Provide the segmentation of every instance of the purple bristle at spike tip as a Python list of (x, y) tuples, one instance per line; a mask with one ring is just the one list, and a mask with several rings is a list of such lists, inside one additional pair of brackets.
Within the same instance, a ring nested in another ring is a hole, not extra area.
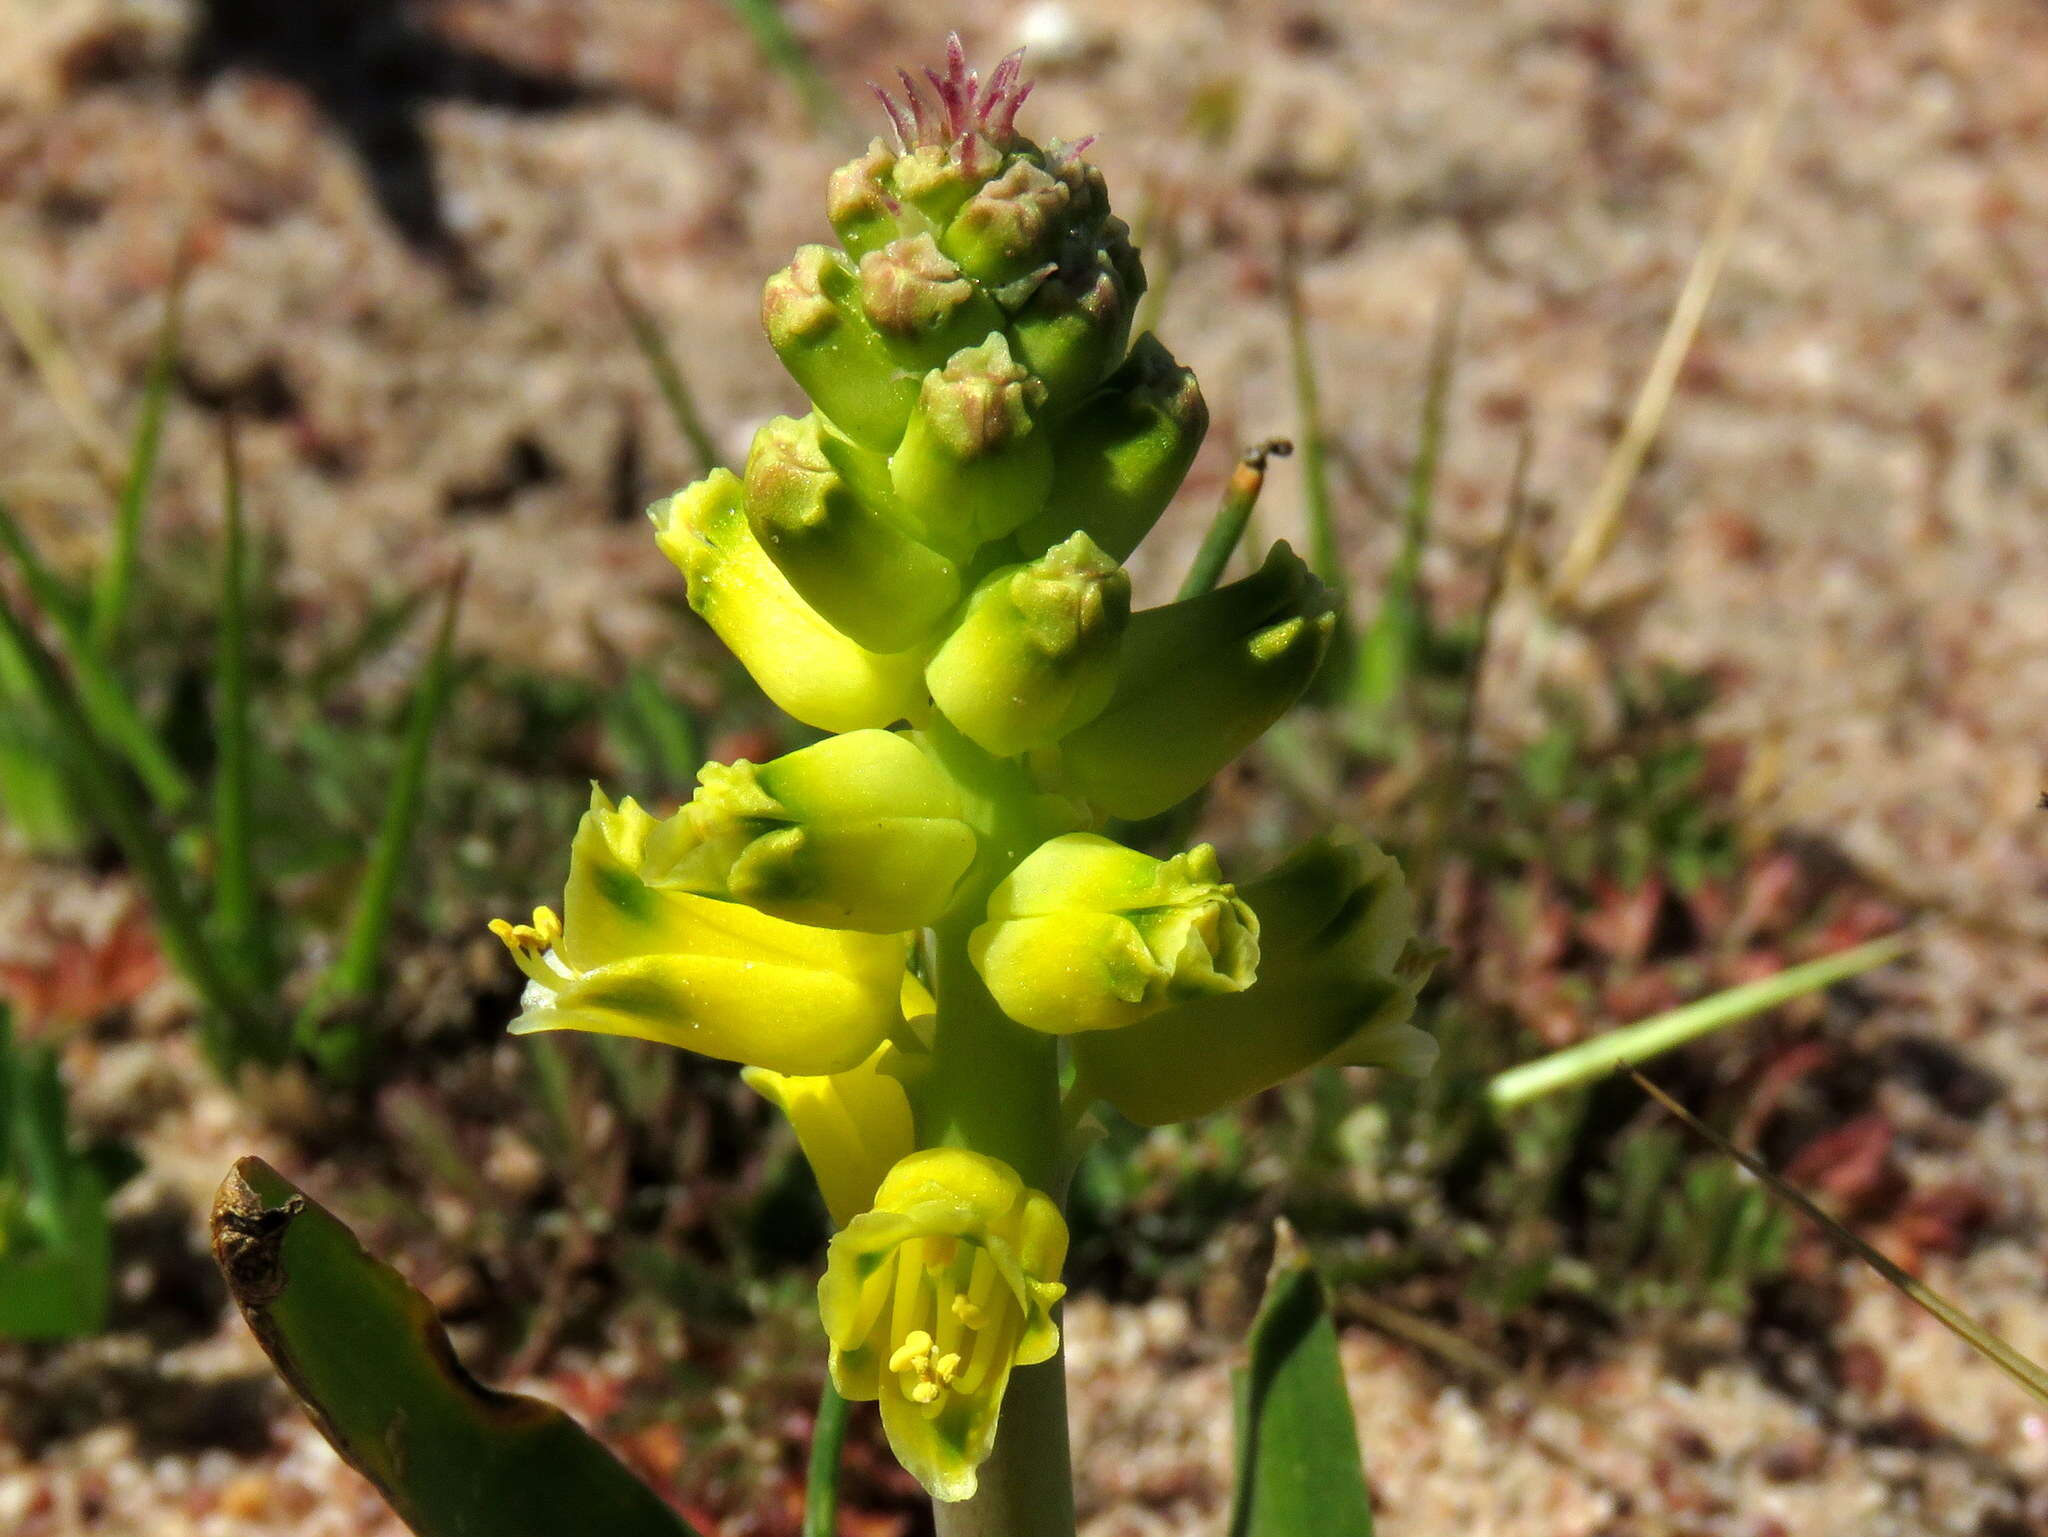
[[(922, 83), (904, 68), (896, 72), (902, 87), (902, 98), (870, 82), (870, 87), (889, 117), (902, 153), (921, 146), (967, 151), (977, 133), (1003, 143), (1014, 136), (1016, 115), (1030, 94), (1033, 83), (1022, 78), (1024, 50), (1017, 49), (998, 62), (984, 85), (978, 72), (968, 67), (964, 46), (956, 32), (947, 38), (945, 72), (925, 67)], [(926, 100), (925, 85), (929, 85), (932, 99)]]

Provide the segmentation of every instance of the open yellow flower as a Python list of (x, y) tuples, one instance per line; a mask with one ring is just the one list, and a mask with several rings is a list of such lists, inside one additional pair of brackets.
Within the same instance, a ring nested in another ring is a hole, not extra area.
[(876, 1192), (873, 1209), (854, 1218), (833, 1238), (819, 1294), (835, 1385), (850, 1400), (878, 1400), (892, 1451), (934, 1499), (968, 1500), (977, 1489), (977, 1470), (993, 1446), (1001, 1401), (1013, 1367), (1039, 1364), (1055, 1354), (1060, 1336), (1051, 1311), (1065, 1291), (1058, 1279), (1069, 1239), (1065, 1222), (1050, 1197), (1026, 1188), (1014, 1170), (996, 1159), (958, 1148), (915, 1151), (892, 1168)]
[(649, 885), (642, 864), (663, 865), (658, 843), (663, 825), (629, 798), (616, 807), (596, 789), (574, 841), (563, 918), (542, 907), (531, 925), (491, 924), (530, 980), (513, 1033), (573, 1029), (643, 1038), (787, 1074), (813, 1075), (845, 1072), (862, 1064), (902, 1021), (899, 999), (910, 937), (818, 929), (775, 918), (738, 904)]

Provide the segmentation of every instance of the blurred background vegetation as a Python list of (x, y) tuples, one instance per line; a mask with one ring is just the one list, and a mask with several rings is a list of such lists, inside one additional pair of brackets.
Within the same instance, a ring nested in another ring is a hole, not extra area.
[[(1776, 1509), (1890, 1509), (1836, 1531), (2047, 1532), (2040, 1425), (2002, 1407), (1945, 1417), (1966, 1375), (1740, 1171), (1598, 1063), (1544, 1087), (1499, 1075), (1631, 1025), (1698, 1038), (1654, 1067), (1660, 1084), (1910, 1265), (1936, 1268), (2040, 1353), (2040, 1163), (2041, 839), (2033, 818), (2044, 672), (2044, 157), (2021, 139), (2048, 64), (2048, 21), (1989, 1), (1797, 8), (1503, 4), (1459, 12), (1150, 0), (1114, 29), (1079, 5), (1006, 7), (560, 0), (14, 0), (0, 99), (0, 586), (0, 987), (0, 1507), (24, 1533), (122, 1529), (175, 1505), (187, 1532), (313, 1531), (360, 1492), (298, 1445), (202, 1257), (205, 1196), (235, 1154), (257, 1150), (340, 1213), (424, 1288), (483, 1375), (532, 1384), (591, 1421), (706, 1529), (792, 1533), (821, 1355), (808, 1296), (826, 1220), (785, 1129), (716, 1064), (619, 1039), (504, 1038), (519, 984), (481, 925), (549, 897), (591, 780), (666, 809), (700, 763), (802, 744), (691, 616), (639, 517), (647, 501), (735, 454), (791, 392), (753, 326), (757, 282), (821, 229), (823, 175), (877, 127), (859, 85), (927, 55), (955, 21), (983, 60), (1029, 43), (1035, 132), (1093, 132), (1154, 273), (1147, 318), (1200, 373), (1218, 423), (1142, 587), (1163, 598), (1198, 560), (1290, 537), (1344, 596), (1348, 627), (1312, 702), (1201, 799), (1133, 832), (1160, 851), (1211, 838), (1247, 874), (1328, 821), (1399, 853), (1443, 955), (1422, 1012), (1444, 1059), (1415, 1085), (1331, 1068), (1230, 1115), (1163, 1132), (1112, 1124), (1073, 1188), (1078, 1345), (1077, 1412), (1105, 1428), (1083, 1500), (1098, 1533), (1215, 1529), (1224, 1485), (1196, 1426), (1284, 1216), (1310, 1245), (1348, 1323), (1391, 1343), (1379, 1369), (1461, 1398), (1585, 1500), (1499, 1497), (1497, 1532), (1783, 1532)], [(1388, 1533), (1438, 1531), (1477, 1472), (1443, 1448), (1378, 1446), (1369, 1375), (1354, 1383)], [(918, 1502), (856, 1417), (845, 1530), (916, 1532)], [(1099, 1406), (1191, 1383), (1184, 1421), (1130, 1426)], [(1112, 1342), (1164, 1309), (1187, 1328), (1124, 1359)], [(1123, 1433), (1169, 1447), (1139, 1475), (1112, 1465)]]

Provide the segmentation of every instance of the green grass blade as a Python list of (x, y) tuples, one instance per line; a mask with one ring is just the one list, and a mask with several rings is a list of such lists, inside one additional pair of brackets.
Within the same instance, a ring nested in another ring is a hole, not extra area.
[(1283, 1224), (1266, 1295), (1248, 1341), (1248, 1362), (1234, 1374), (1237, 1427), (1237, 1478), (1228, 1530), (1230, 1537), (1369, 1537), (1374, 1526), (1358, 1437), (1324, 1290), (1302, 1246)]
[(1183, 601), (1215, 589), (1243, 537), (1262, 491), (1268, 458), (1292, 455), (1294, 445), (1286, 439), (1273, 439), (1247, 450), (1240, 458), (1227, 482), (1224, 497), (1176, 597)]
[(117, 645), (131, 602), (143, 526), (160, 451), (163, 422), (176, 355), (185, 267), (181, 260), (167, 292), (157, 338), (119, 498), (112, 547), (96, 576), (91, 595), (89, 641), (97, 655), (109, 656)]
[(380, 826), (342, 951), (325, 992), (329, 1000), (344, 1001), (368, 997), (378, 980), (399, 886), (419, 820), (434, 738), (452, 690), (454, 637), (466, 572), (458, 572), (448, 587), (433, 647), (409, 710), (398, 768), (390, 785)]
[(1804, 1193), (1783, 1179), (1755, 1156), (1739, 1148), (1702, 1121), (1640, 1072), (1630, 1073), (1640, 1088), (1687, 1128), (1746, 1169), (1779, 1200), (1821, 1228), (1886, 1281), (1985, 1358), (2042, 1405), (2048, 1405), (2048, 1370), (2029, 1359), (1835, 1219)]
[(838, 1537), (838, 1491), (843, 1445), (850, 1416), (850, 1405), (828, 1377), (823, 1385), (813, 1430), (806, 1484), (806, 1502), (800, 1537)]
[(249, 576), (239, 451), (231, 420), (223, 430), (224, 513), (215, 687), (217, 758), (214, 785), (215, 868), (213, 914), (216, 932), (248, 983), (266, 991), (276, 980), (276, 961), (255, 869), (252, 803), (254, 744), (251, 714), (251, 669), (249, 649)]
[(719, 455), (689, 385), (660, 325), (626, 280), (616, 257), (608, 255), (603, 264), (604, 278), (625, 319), (633, 339), (649, 369), (678, 430), (695, 455), (700, 476), (719, 466)]
[(213, 1252), (256, 1339), (339, 1455), (372, 1482), (418, 1537), (561, 1537), (570, 1533), (604, 1533), (606, 1537), (694, 1537), (693, 1529), (560, 1409), (540, 1400), (486, 1389), (463, 1371), (430, 1303), (391, 1268), (366, 1253), (350, 1230), (257, 1158), (240, 1159), (222, 1186), (212, 1217)]
[(1900, 958), (1911, 946), (1908, 936), (1895, 934), (1724, 991), (1523, 1064), (1497, 1075), (1488, 1086), (1488, 1100), (1497, 1113), (1508, 1113), (1552, 1093), (1584, 1085), (1790, 1001)]
[(1322, 424), (1319, 381), (1309, 337), (1296, 248), (1291, 234), (1282, 244), (1280, 286), (1286, 315), (1292, 372), (1297, 404), (1298, 428), (1295, 443), (1300, 455), (1309, 550), (1308, 563), (1315, 575), (1332, 589), (1340, 617), (1350, 614), (1349, 589), (1336, 530), (1324, 430)]
[(40, 853), (73, 853), (82, 847), (90, 830), (61, 762), (54, 756), (41, 712), (37, 707), (26, 661), (9, 645), (0, 641), (0, 811), (33, 850)]
[(77, 682), (78, 695), (91, 726), (131, 764), (159, 806), (173, 811), (187, 803), (193, 789), (118, 677), (92, 646), (77, 602), (42, 561), (8, 508), (0, 503), (0, 545), (21, 569), (31, 600), (57, 631)]
[(105, 1185), (91, 1163), (76, 1154), (70, 1142), (65, 1095), (55, 1051), (47, 1045), (21, 1046), (14, 1039), (10, 1011), (0, 1003), (0, 1188), (12, 1181), (25, 1191), (29, 1244), (0, 1250), (0, 1338), (43, 1341), (96, 1334), (104, 1325), (111, 1299), (111, 1248)]
[(1430, 533), (1448, 397), (1454, 373), (1461, 295), (1455, 288), (1444, 303), (1433, 340), (1416, 449), (1404, 500), (1400, 544), (1382, 590), (1378, 609), (1361, 642), (1354, 680), (1353, 704), (1370, 717), (1405, 706), (1413, 676), (1428, 639), (1428, 614), (1421, 590), (1421, 563)]
[(25, 662), (38, 702), (49, 717), (55, 740), (85, 804), (118, 847), (151, 902), (165, 954), (213, 1012), (207, 1024), (209, 1053), (223, 1076), (230, 1076), (245, 1058), (275, 1054), (256, 1009), (219, 960), (186, 893), (165, 839), (159, 836), (121, 765), (94, 732), (82, 702), (47, 649), (6, 602), (0, 602), (0, 646), (17, 653)]
[(778, 0), (725, 0), (726, 8), (747, 26), (765, 60), (791, 83), (815, 127), (831, 132), (844, 127), (846, 115), (843, 104), (787, 21)]

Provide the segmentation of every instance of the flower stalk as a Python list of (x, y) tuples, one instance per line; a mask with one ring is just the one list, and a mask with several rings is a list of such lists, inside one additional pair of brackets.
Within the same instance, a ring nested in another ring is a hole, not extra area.
[(940, 1537), (1073, 1537), (1074, 1512), (1058, 1322), (1074, 1129), (1092, 1097), (1154, 1123), (1209, 1113), (1323, 1062), (1422, 1066), (1428, 1045), (1406, 1022), (1425, 969), (1399, 868), (1370, 847), (1318, 845), (1243, 888), (1207, 844), (1158, 858), (1102, 835), (1112, 819), (1156, 816), (1191, 795), (1289, 708), (1313, 678), (1335, 623), (1327, 590), (1284, 545), (1243, 581), (1135, 614), (1124, 561), (1167, 509), (1208, 427), (1199, 384), (1154, 337), (1129, 338), (1144, 268), (1081, 145), (1033, 143), (1014, 124), (1028, 88), (1013, 55), (980, 82), (953, 40), (946, 68), (885, 102), (894, 131), (832, 176), (826, 202), (842, 247), (805, 246), (763, 293), (767, 339), (812, 408), (761, 427), (741, 477), (720, 469), (651, 509), (658, 542), (684, 574), (690, 602), (781, 708), (828, 738), (768, 763), (708, 764), (688, 800), (667, 817), (597, 793), (574, 843), (564, 910), (494, 927), (530, 981), (515, 1029), (635, 1034), (731, 1061), (792, 1124), (835, 1227), (818, 1292), (836, 1394), (877, 1404), (892, 1451), (933, 1497)]

